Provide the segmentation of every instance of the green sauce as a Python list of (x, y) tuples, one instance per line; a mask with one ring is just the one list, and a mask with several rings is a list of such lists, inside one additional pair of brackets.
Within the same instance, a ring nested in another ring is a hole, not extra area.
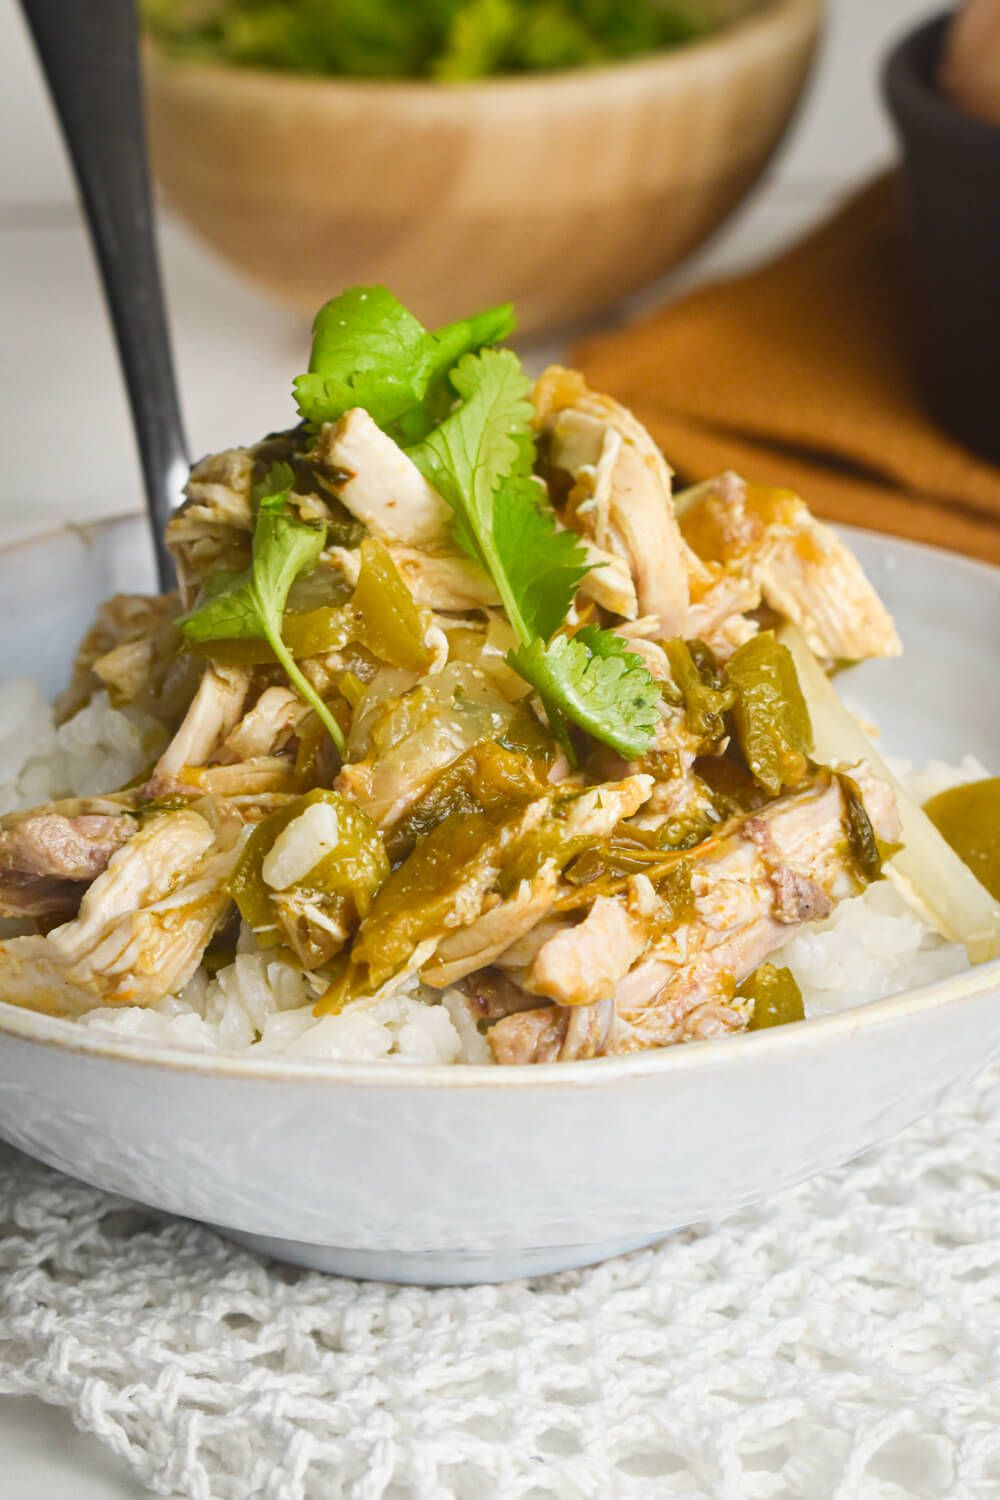
[(993, 777), (953, 788), (937, 795), (924, 804), (924, 811), (947, 842), (995, 899), (1000, 900), (1000, 777)]

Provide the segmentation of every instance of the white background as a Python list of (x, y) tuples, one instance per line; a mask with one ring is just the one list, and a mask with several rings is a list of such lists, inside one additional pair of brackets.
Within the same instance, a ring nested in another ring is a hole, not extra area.
[[(5, 112), (5, 149), (0, 159), (0, 445), (0, 541), (41, 531), (59, 523), (134, 510), (139, 502), (138, 476), (120, 378), (67, 167), (18, 11), (8, 0), (0, 10), (0, 90)], [(792, 239), (893, 153), (889, 127), (878, 96), (877, 66), (889, 42), (915, 21), (941, 8), (919, 0), (831, 0), (827, 35), (812, 89), (783, 153), (763, 186), (702, 255), (652, 295), (665, 298), (691, 282), (752, 265)], [(192, 451), (198, 453), (249, 440), (287, 420), (290, 380), (302, 367), (308, 333), (303, 323), (238, 282), (168, 219), (161, 237), (183, 402)], [(65, 1414), (33, 1402), (0, 1399), (0, 1500), (135, 1500), (141, 1493), (97, 1443), (75, 1432)]]

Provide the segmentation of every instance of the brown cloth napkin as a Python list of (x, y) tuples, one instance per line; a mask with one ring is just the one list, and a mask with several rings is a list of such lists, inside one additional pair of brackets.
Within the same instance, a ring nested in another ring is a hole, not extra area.
[(971, 453), (934, 422), (924, 406), (919, 380), (920, 305), (909, 279), (896, 179), (882, 177), (848, 201), (832, 220), (762, 270), (700, 290), (633, 326), (586, 340), (573, 354), (590, 383), (629, 405), (657, 438), (682, 482), (694, 482), (730, 468), (760, 482), (779, 483), (798, 490), (817, 512), (839, 520), (948, 547), (1000, 563), (1000, 469)]

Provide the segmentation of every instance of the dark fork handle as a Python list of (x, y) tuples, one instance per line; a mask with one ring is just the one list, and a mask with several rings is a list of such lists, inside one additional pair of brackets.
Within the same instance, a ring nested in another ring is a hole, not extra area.
[(154, 228), (146, 151), (136, 14), (131, 0), (22, 0), (75, 172), (109, 308), (132, 412), (161, 589), (173, 588), (176, 576), (163, 540), (167, 518), (180, 501), (188, 464), (166, 320)]

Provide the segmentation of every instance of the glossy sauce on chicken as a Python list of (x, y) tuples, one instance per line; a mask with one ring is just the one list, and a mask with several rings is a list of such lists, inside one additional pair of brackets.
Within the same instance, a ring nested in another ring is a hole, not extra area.
[(823, 664), (899, 652), (892, 621), (848, 548), (797, 496), (724, 475), (674, 500), (670, 466), (631, 413), (558, 366), (531, 387), (513, 355), (489, 343), (508, 326), (503, 308), (430, 335), (381, 289), (356, 289), (321, 312), (311, 371), (298, 382), (302, 425), (197, 463), (167, 537), (181, 579), (178, 597), (110, 600), (82, 644), (65, 702), (68, 713), (105, 688), (119, 705), (139, 704), (161, 724), (165, 743), (137, 786), (0, 820), (0, 914), (30, 918), (37, 930), (0, 942), (0, 988), (15, 1003), (72, 1013), (107, 1004), (152, 1004), (181, 988), (201, 962), (256, 945), (311, 976), (319, 1011), (339, 1010), (420, 983), (426, 996), (459, 991), (499, 1063), (563, 1061), (658, 1047), (794, 1017), (796, 1007), (766, 966), (796, 927), (822, 918), (876, 877), (901, 836), (893, 788), (868, 763), (822, 764), (793, 657), (774, 629), (791, 621)]

